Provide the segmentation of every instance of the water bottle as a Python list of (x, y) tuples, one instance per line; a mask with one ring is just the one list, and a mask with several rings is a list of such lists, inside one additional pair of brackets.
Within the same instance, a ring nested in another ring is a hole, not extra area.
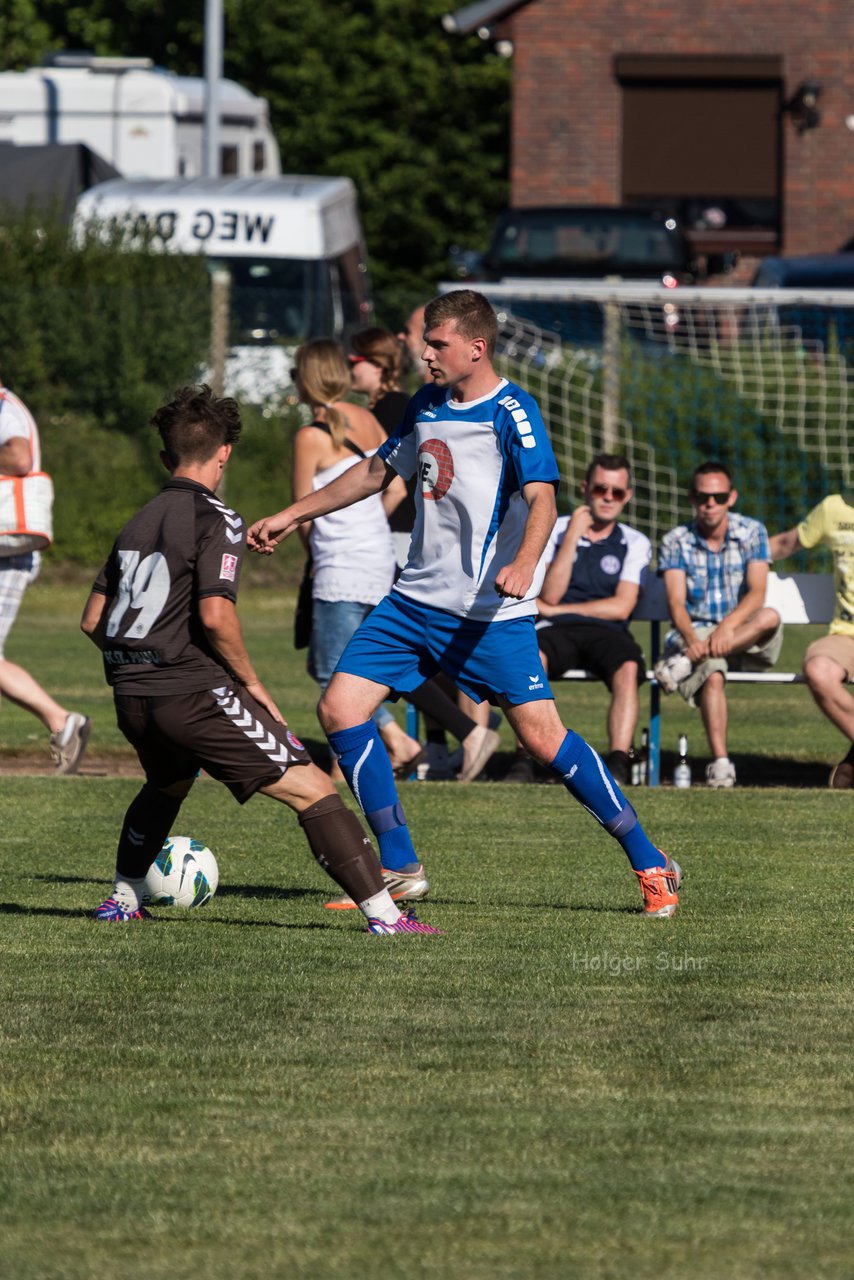
[(641, 745), (638, 758), (639, 770), (638, 785), (646, 786), (648, 781), (649, 745), (649, 734), (648, 730), (645, 726), (642, 730), (641, 741)]
[(673, 781), (675, 787), (679, 789), (686, 789), (691, 787), (691, 769), (687, 758), (688, 754), (688, 740), (686, 734), (680, 734), (678, 741), (678, 761), (674, 770)]

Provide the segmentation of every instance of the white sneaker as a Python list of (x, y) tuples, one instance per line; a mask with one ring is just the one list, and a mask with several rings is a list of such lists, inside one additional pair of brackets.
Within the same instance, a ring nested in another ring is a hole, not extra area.
[(693, 666), (686, 654), (680, 652), (669, 657), (659, 660), (653, 668), (654, 674), (659, 686), (666, 695), (677, 691), (679, 683), (687, 678), (691, 673)]
[(50, 750), (56, 765), (56, 775), (66, 775), (76, 773), (84, 753), (91, 729), (91, 721), (81, 714), (72, 712), (68, 716), (62, 730), (50, 736)]
[(416, 776), (418, 780), (448, 781), (454, 778), (456, 765), (459, 758), (458, 753), (450, 753), (446, 746), (442, 744), (427, 742), (426, 747), (426, 758), (416, 767)]
[(714, 759), (706, 768), (706, 782), (709, 787), (716, 788), (731, 788), (735, 786), (736, 780), (736, 772), (733, 764), (728, 757)]

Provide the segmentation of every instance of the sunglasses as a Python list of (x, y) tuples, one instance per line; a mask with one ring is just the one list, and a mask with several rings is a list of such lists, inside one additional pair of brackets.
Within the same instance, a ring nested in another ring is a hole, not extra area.
[(693, 500), (699, 507), (711, 501), (718, 505), (725, 505), (728, 501), (731, 491), (717, 492), (699, 492), (695, 490), (691, 496)]
[(363, 363), (374, 363), (370, 358), (359, 355), (349, 354), (347, 358), (350, 364), (354, 366)]
[(290, 371), (290, 375), (292, 383), (295, 383), (299, 372), (296, 367), (292, 367)]
[(617, 502), (621, 502), (625, 499), (627, 490), (623, 488), (615, 486), (598, 483), (590, 486), (590, 493), (596, 497), (607, 497), (612, 495)]

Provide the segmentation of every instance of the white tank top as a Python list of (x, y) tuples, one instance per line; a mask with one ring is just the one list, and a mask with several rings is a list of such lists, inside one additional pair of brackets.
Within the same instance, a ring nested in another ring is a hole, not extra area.
[[(350, 506), (313, 520), (309, 542), (313, 561), (313, 597), (327, 601), (353, 601), (376, 604), (390, 591), (394, 576), (395, 560), (391, 533), (380, 495), (376, 494)], [(313, 491), (319, 490), (362, 460), (353, 454), (317, 472), (313, 480)], [(372, 455), (373, 450), (365, 453), (366, 458)]]

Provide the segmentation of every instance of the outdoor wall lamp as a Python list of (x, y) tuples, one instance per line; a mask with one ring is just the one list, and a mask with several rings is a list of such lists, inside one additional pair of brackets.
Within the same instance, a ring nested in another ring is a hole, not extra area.
[(796, 89), (791, 97), (783, 106), (783, 111), (790, 115), (795, 128), (798, 133), (803, 133), (818, 126), (821, 120), (821, 114), (818, 109), (817, 104), (822, 89), (816, 82), (805, 81)]

